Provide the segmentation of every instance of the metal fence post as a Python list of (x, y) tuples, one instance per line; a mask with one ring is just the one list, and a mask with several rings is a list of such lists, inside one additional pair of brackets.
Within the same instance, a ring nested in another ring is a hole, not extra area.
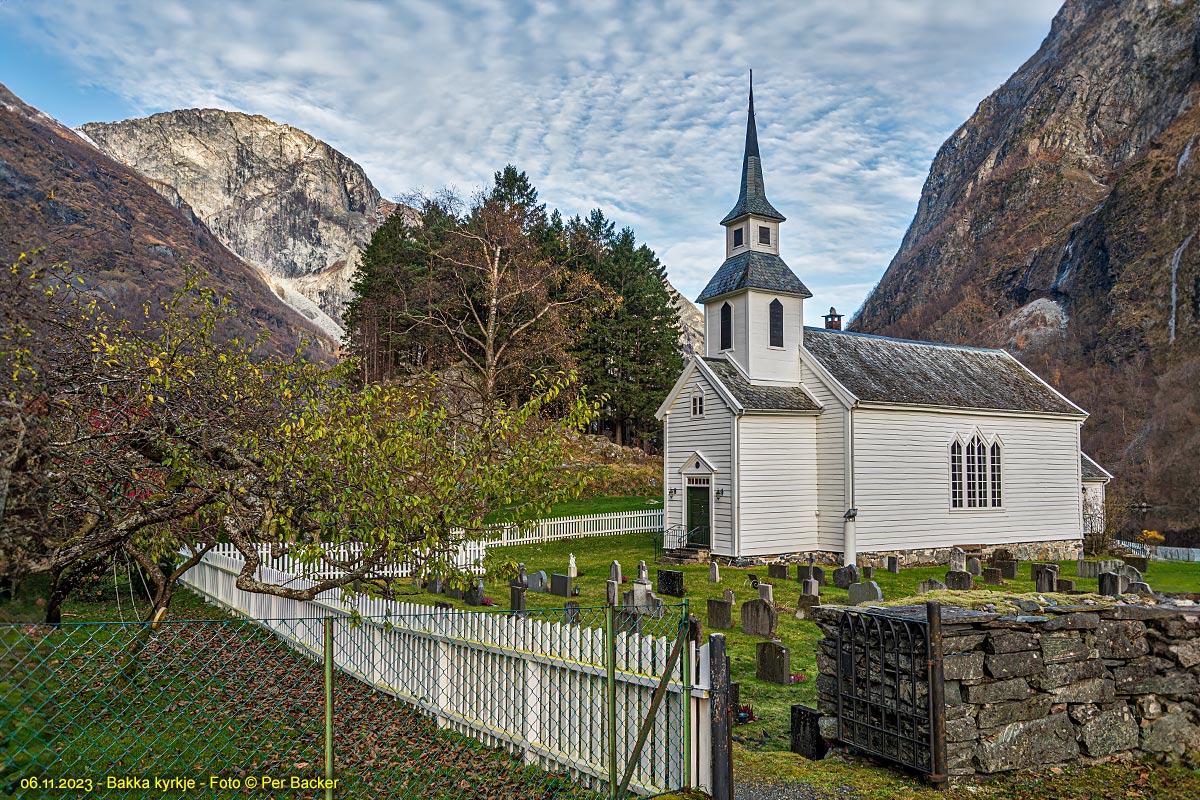
[(334, 756), (334, 729), (333, 696), (334, 661), (333, 652), (333, 625), (334, 621), (332, 617), (327, 617), (323, 619), (324, 632), (324, 701), (325, 708), (324, 731), (324, 745), (326, 786), (325, 795), (326, 800), (333, 800), (334, 794), (333, 788), (334, 770), (333, 762)]
[(616, 737), (617, 728), (616, 719), (616, 658), (614, 612), (614, 606), (606, 603), (605, 614), (605, 658), (607, 671), (606, 694), (608, 742), (609, 746), (608, 759), (608, 777), (609, 796), (612, 800), (616, 800), (618, 788), (617, 748)]
[(729, 684), (730, 677), (725, 638), (723, 634), (709, 634), (710, 692), (711, 756), (712, 782), (711, 791), (713, 800), (732, 800), (732, 758), (731, 747), (732, 711), (730, 707)]
[(945, 746), (946, 732), (946, 722), (944, 692), (944, 672), (941, 624), (941, 606), (939, 602), (931, 601), (926, 604), (929, 661), (928, 666), (928, 699), (930, 714), (931, 758), (931, 769), (930, 780), (936, 789), (946, 790), (948, 781)]

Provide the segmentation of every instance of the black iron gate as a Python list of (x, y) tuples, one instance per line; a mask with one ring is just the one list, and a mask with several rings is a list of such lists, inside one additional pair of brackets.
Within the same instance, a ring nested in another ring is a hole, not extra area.
[(847, 610), (842, 616), (837, 635), (837, 702), (840, 740), (854, 749), (927, 774), (934, 786), (944, 786), (946, 781), (944, 687), (943, 683), (940, 603), (932, 602), (922, 606), (889, 609)]

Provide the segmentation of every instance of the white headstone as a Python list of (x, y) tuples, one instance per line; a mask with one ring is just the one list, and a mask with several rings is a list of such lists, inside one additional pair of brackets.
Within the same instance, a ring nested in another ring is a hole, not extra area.
[(569, 554), (568, 576), (574, 579), (578, 577), (577, 567), (575, 557), (573, 553)]
[(709, 581), (715, 583), (720, 583), (720, 577), (719, 566), (717, 562), (710, 562)]
[(760, 583), (758, 587), (759, 599), (763, 600), (769, 603), (773, 603), (773, 585), (765, 583)]

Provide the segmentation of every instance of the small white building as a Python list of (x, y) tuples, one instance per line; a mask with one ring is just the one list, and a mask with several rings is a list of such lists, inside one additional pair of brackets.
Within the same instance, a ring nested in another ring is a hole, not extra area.
[(657, 413), (664, 425), (664, 509), (669, 542), (710, 550), (717, 557), (752, 560), (812, 554), (822, 561), (853, 563), (862, 555), (904, 553), (911, 562), (943, 560), (947, 549), (958, 545), (1005, 546), (1022, 558), (1071, 558), (1078, 553), (1084, 530), (1084, 495), (1112, 477), (1080, 452), (1080, 428), (1088, 414), (1003, 351), (912, 341), (840, 331), (840, 318), (832, 308), (823, 328), (804, 328), (804, 301), (813, 296), (780, 256), (780, 228), (785, 219), (766, 199), (751, 92), (740, 195), (725, 219), (726, 259), (697, 300), (705, 309), (706, 356), (691, 358)]

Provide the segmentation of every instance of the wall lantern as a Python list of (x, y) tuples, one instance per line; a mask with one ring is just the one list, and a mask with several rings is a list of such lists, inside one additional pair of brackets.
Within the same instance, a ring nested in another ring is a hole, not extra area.
[(678, 492), (678, 487), (670, 487), (668, 493), (668, 498), (675, 498)]
[(715, 499), (721, 499), (724, 494), (724, 488), (718, 488), (715, 492)]

